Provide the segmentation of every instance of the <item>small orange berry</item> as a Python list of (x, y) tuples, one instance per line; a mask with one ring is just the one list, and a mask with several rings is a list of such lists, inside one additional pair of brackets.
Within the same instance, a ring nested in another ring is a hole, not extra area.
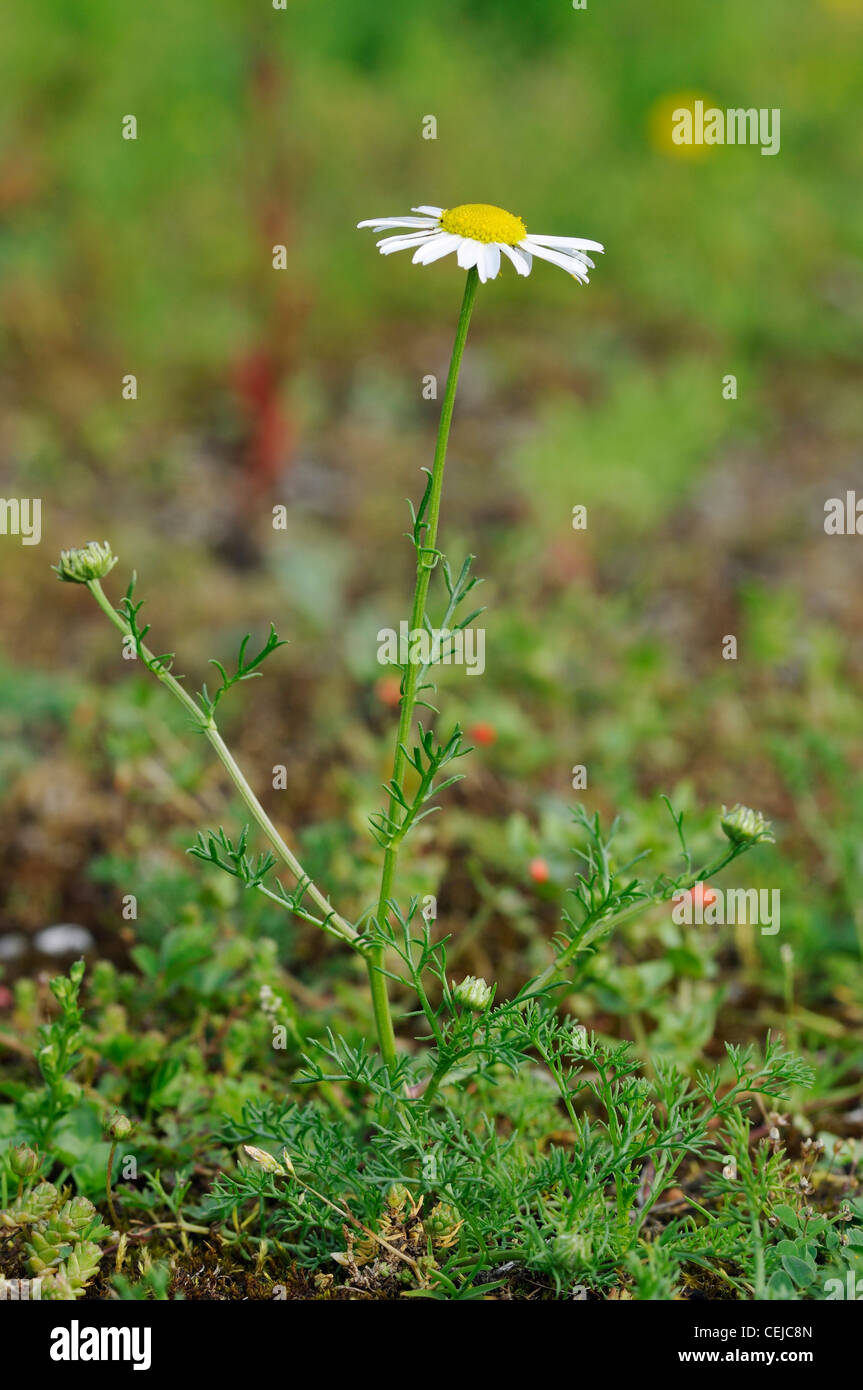
[(468, 735), (471, 742), (480, 746), (489, 746), (495, 743), (497, 736), (497, 731), (492, 723), (485, 721), (480, 721), (468, 728)]
[(398, 677), (388, 675), (380, 677), (374, 688), (378, 699), (385, 705), (391, 708), (395, 708), (399, 705), (401, 697), (401, 683)]
[(703, 909), (710, 906), (717, 901), (717, 892), (703, 882), (698, 882), (688, 891), (694, 906), (699, 906)]
[(531, 878), (535, 883), (540, 884), (547, 882), (550, 876), (549, 866), (547, 862), (544, 858), (538, 857), (530, 861), (529, 872)]

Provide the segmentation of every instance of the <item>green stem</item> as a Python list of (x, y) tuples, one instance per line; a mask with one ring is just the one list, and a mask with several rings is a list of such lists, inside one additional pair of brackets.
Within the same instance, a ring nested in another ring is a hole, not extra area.
[(440, 1064), (431, 1077), (428, 1084), (422, 1094), (423, 1099), (427, 1105), (435, 1098), (443, 1082), (451, 1068), (449, 1062)]
[[(427, 598), (431, 575), (439, 557), (436, 547), (446, 454), (461, 363), (478, 285), (478, 272), (472, 268), (467, 274), (464, 293), (441, 411), (422, 544), (417, 546), (417, 572), (410, 626), (411, 633), (424, 627)], [(367, 961), (376, 1024), (384, 1061), (391, 1066), (395, 1061), (395, 1041), (386, 980), (382, 970), (385, 949), (382, 942), (370, 948)], [(416, 663), (409, 661), (404, 675), (398, 728), (393, 763), (392, 782), (401, 789), (405, 770), (406, 750), (412, 727), (420, 668)], [(401, 838), (398, 834), (385, 851), (376, 919), (379, 929), (384, 921), (392, 895)], [(389, 806), (389, 819), (395, 823), (400, 807), (398, 798), (391, 796)]]
[[(140, 652), (149, 669), (183, 706), (200, 732), (204, 733), (213, 748), (252, 817), (296, 880), (305, 886), (305, 893), (324, 914), (324, 922), (317, 924), (355, 946), (361, 939), (355, 928), (337, 913), (328, 900), (308, 877), (299, 861), (290, 849), (261, 805), (249, 783), (221, 736), (213, 719), (201, 709), (171, 673), (159, 664), (151, 651), (142, 642)], [(122, 615), (111, 605), (98, 580), (91, 580), (87, 586), (99, 606), (117, 629), (126, 637), (132, 636), (131, 628)], [(310, 920), (307, 914), (302, 920)]]
[(119, 1229), (119, 1225), (113, 1200), (112, 1189), (112, 1173), (113, 1163), (116, 1151), (117, 1143), (115, 1139), (111, 1144), (107, 1165), (106, 1176), (106, 1195), (107, 1203), (112, 1223), (115, 1228)]

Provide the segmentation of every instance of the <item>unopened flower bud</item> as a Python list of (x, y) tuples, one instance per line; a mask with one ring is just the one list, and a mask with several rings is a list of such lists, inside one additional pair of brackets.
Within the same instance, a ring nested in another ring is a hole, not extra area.
[(774, 843), (771, 823), (760, 813), (738, 803), (729, 812), (723, 804), (722, 811), (721, 828), (729, 840), (736, 844), (753, 844), (764, 841)]
[(17, 1177), (24, 1178), (34, 1176), (39, 1166), (38, 1154), (27, 1145), (23, 1144), (10, 1149), (9, 1160), (12, 1171)]
[(484, 979), (471, 976), (467, 976), (455, 987), (453, 994), (456, 1002), (477, 1012), (484, 1010), (491, 1000), (493, 992), (491, 988)]
[(245, 1152), (258, 1164), (267, 1171), (282, 1176), (286, 1176), (286, 1170), (270, 1153), (255, 1146), (243, 1145)]
[(107, 541), (103, 542), (90, 541), (86, 546), (61, 552), (59, 565), (52, 566), (61, 581), (80, 583), (85, 583), (103, 578), (108, 574), (117, 562)]
[(408, 1204), (413, 1205), (411, 1195), (409, 1191), (405, 1185), (400, 1183), (393, 1183), (387, 1192), (386, 1197), (386, 1201), (387, 1205), (392, 1212), (397, 1213), (401, 1212)]
[(109, 1122), (108, 1129), (108, 1134), (112, 1139), (117, 1140), (124, 1138), (131, 1132), (133, 1126), (131, 1121), (124, 1115), (121, 1114), (116, 1116)]

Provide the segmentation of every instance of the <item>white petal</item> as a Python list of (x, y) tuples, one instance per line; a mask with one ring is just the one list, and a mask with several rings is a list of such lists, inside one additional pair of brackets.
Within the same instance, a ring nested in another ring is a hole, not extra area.
[(401, 250), (410, 249), (423, 244), (434, 238), (438, 234), (434, 231), (423, 231), (406, 235), (392, 236), (381, 240), (377, 245), (381, 253), (387, 255)]
[(433, 228), (437, 226), (437, 220), (429, 217), (402, 217), (398, 218), (382, 218), (363, 221), (357, 224), (358, 229), (369, 227), (375, 230), (384, 230), (390, 228)]
[(475, 240), (467, 238), (461, 238), (457, 256), (459, 266), (464, 269), (470, 269), (478, 264), (478, 258), (483, 248), (483, 244)]
[(488, 278), (493, 279), (497, 277), (500, 269), (500, 245), (493, 243), (486, 247), (486, 265)]
[(422, 205), (411, 210), (414, 212), (428, 214), (438, 219), (446, 209), (426, 205)]
[(528, 276), (530, 273), (532, 262), (532, 257), (530, 253), (501, 243), (500, 249), (510, 260), (516, 269), (519, 275)]
[(429, 264), (456, 250), (462, 238), (453, 234), (441, 233), (440, 235), (432, 238), (418, 248), (413, 257), (413, 264)]
[(580, 250), (603, 252), (604, 248), (602, 244), (591, 240), (567, 237), (559, 237), (528, 234), (523, 240), (527, 242), (561, 249)]
[[(558, 251), (532, 243), (530, 249), (534, 255), (564, 269), (574, 277), (584, 283), (588, 283), (587, 271), (582, 261)], [(520, 245), (525, 247), (525, 240)]]
[(595, 262), (584, 252), (572, 249), (564, 248), (549, 248), (545, 247), (544, 243), (532, 243), (535, 252), (539, 246), (544, 249), (553, 249), (560, 254), (564, 254), (571, 259), (578, 262), (585, 268), (595, 268)]

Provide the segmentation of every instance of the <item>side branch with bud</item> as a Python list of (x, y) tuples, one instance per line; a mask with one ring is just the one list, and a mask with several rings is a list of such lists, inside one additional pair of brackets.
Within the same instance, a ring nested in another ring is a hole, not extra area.
[[(241, 645), (235, 674), (229, 676), (222, 664), (215, 662), (223, 683), (212, 698), (204, 685), (198, 704), (171, 673), (173, 653), (156, 656), (143, 641), (150, 628), (137, 625), (141, 603), (133, 601), (135, 577), (130, 584), (118, 610), (112, 606), (100, 583), (118, 562), (107, 543), (90, 542), (86, 547), (63, 552), (55, 571), (61, 580), (85, 585), (103, 612), (126, 640), (130, 640), (144, 667), (172, 693), (190, 717), (195, 728), (207, 738), (251, 816), (274, 850), (277, 858), (260, 859), (252, 865), (245, 852), (245, 831), (236, 849), (220, 829), (219, 836), (201, 837), (192, 852), (226, 870), (287, 908), (298, 917), (359, 950), (364, 950), (363, 940), (356, 928), (336, 911), (325, 895), (318, 889), (270, 819), (219, 732), (214, 715), (219, 701), (234, 684), (260, 674), (257, 668), (281, 643), (272, 627), (265, 646), (252, 658), (247, 657), (248, 636)], [(264, 886), (262, 866), (274, 868), (277, 859), (286, 865), (298, 887), (290, 894), (278, 882), (276, 891)], [(303, 904), (304, 898), (318, 910), (319, 917)]]

